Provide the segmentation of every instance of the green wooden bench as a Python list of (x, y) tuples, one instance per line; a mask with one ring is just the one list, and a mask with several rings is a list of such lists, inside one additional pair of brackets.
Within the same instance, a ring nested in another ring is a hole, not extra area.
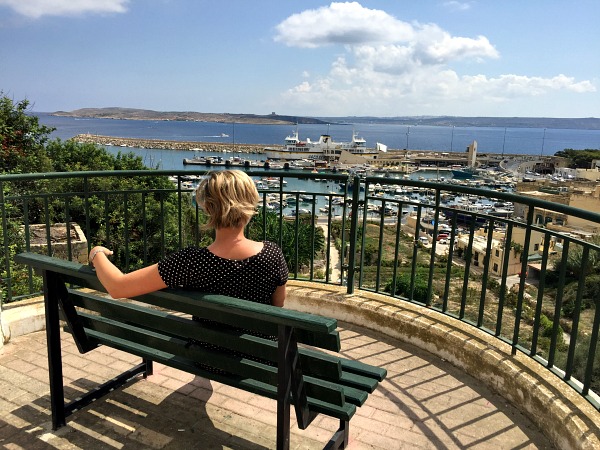
[[(277, 449), (289, 449), (290, 421), (290, 405), (294, 406), (298, 427), (305, 430), (319, 413), (339, 419), (341, 425), (324, 448), (344, 448), (348, 441), (350, 419), (386, 375), (386, 370), (317, 350), (341, 351), (336, 319), (298, 312), (219, 295), (206, 294), (194, 291), (169, 289), (137, 297), (134, 302), (114, 300), (89, 290), (105, 292), (95, 273), (89, 266), (33, 253), (21, 253), (15, 257), (15, 262), (27, 265), (39, 271), (43, 277), (48, 348), (52, 419), (54, 430), (64, 425), (68, 416), (140, 374), (145, 377), (151, 375), (154, 361), (241, 389), (277, 400)], [(142, 357), (141, 363), (70, 403), (65, 403), (62, 370), (59, 307), (67, 329), (71, 333), (80, 352), (86, 354), (102, 344)], [(246, 354), (264, 361), (259, 361), (193, 343), (201, 341)], [(235, 327), (278, 336), (277, 342), (239, 331)], [(191, 316), (206, 318), (230, 327), (211, 327), (193, 320)]]

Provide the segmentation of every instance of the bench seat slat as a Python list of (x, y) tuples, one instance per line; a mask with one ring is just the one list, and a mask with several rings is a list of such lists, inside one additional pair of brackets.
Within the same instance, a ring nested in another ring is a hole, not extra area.
[[(337, 355), (333, 355), (315, 350), (310, 348), (300, 348), (300, 354), (310, 356), (310, 360), (315, 361), (319, 360), (323, 361), (325, 360), (336, 361), (340, 363), (342, 371), (341, 381), (345, 381), (347, 385), (367, 390), (371, 393), (376, 388), (378, 383), (384, 379), (387, 373), (386, 369), (371, 366), (362, 362), (341, 358)], [(327, 374), (319, 374), (322, 376), (327, 377)]]
[[(251, 378), (273, 386), (277, 386), (277, 368), (272, 366), (237, 355), (228, 354), (194, 345), (187, 346), (185, 341), (110, 320), (102, 317), (93, 316), (82, 313), (82, 319), (85, 325), (87, 334), (98, 340), (104, 339), (106, 344), (112, 345), (114, 338), (129, 341), (132, 347), (138, 346), (161, 351), (169, 355), (223, 370), (235, 375)], [(342, 406), (346, 399), (346, 387), (332, 382), (326, 383), (320, 383), (312, 377), (306, 384), (307, 394), (321, 397), (328, 402)], [(348, 392), (353, 403), (360, 402), (362, 397), (357, 390), (348, 388)]]
[[(69, 292), (76, 306), (100, 313), (114, 319), (137, 325), (142, 328), (153, 330), (176, 337), (184, 339), (195, 339), (230, 349), (254, 355), (259, 358), (275, 362), (277, 361), (277, 343), (262, 338), (247, 334), (238, 334), (234, 331), (230, 332), (209, 328), (205, 325), (193, 322), (188, 318), (180, 317), (161, 310), (150, 309), (135, 304), (111, 299), (93, 294), (71, 289)], [(330, 380), (339, 381), (342, 376), (341, 364), (338, 358), (317, 351), (301, 348), (300, 353), (301, 365), (305, 374), (325, 377)]]
[[(274, 399), (277, 399), (277, 385), (268, 383), (248, 377), (232, 374), (212, 373), (194, 364), (188, 359), (182, 358), (164, 351), (142, 345), (133, 345), (130, 341), (89, 329), (88, 334), (91, 340), (101, 344), (137, 355), (143, 358), (148, 358), (172, 367), (229, 385)], [(343, 420), (350, 420), (356, 409), (356, 405), (348, 402), (329, 403), (326, 398), (318, 400), (310, 396), (310, 393), (324, 394), (324, 385), (319, 385), (313, 390), (312, 383), (305, 381), (307, 386), (309, 410), (320, 413), (324, 413)], [(338, 389), (338, 393), (343, 395), (342, 389)]]
[(305, 382), (313, 383), (313, 385), (321, 387), (326, 389), (330, 388), (334, 388), (341, 389), (346, 401), (358, 406), (362, 406), (368, 397), (368, 392), (359, 389), (346, 386), (341, 386), (337, 384), (323, 380), (308, 376), (304, 377)]
[(352, 360), (346, 359), (342, 359), (341, 362), (343, 370), (346, 372), (352, 373), (366, 377), (375, 379), (380, 382), (384, 380), (387, 375), (387, 369), (366, 364), (359, 361)]

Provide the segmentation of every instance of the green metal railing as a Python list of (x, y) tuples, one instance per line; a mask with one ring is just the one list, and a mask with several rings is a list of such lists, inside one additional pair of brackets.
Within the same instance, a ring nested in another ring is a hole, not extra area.
[[(348, 292), (367, 290), (426, 306), (489, 333), (545, 366), (599, 409), (600, 361), (598, 339), (600, 316), (600, 241), (563, 226), (570, 223), (591, 231), (600, 227), (600, 214), (513, 193), (446, 183), (379, 177), (358, 178), (345, 174), (258, 170), (246, 170), (253, 178), (269, 177), (270, 186), (260, 186), (259, 213), (247, 228), (254, 238), (276, 241), (284, 250), (292, 279), (345, 286)], [(40, 288), (39, 280), (29, 269), (12, 264), (12, 255), (21, 251), (38, 251), (71, 259), (85, 259), (91, 246), (101, 243), (115, 249), (115, 261), (126, 271), (147, 265), (180, 248), (210, 242), (211, 232), (200, 232), (204, 217), (193, 199), (194, 184), (206, 171), (132, 171), (2, 175), (0, 180), (2, 295), (5, 303), (36, 294)], [(498, 211), (482, 212), (459, 201), (467, 199), (515, 205), (515, 217), (498, 215)], [(77, 222), (87, 240), (81, 241), (71, 232)], [(54, 229), (65, 229), (64, 238), (54, 236)]]

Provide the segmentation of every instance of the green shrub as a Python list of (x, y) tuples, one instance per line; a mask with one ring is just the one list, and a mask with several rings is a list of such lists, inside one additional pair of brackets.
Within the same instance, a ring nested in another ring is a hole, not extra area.
[(410, 273), (404, 273), (397, 276), (395, 280), (391, 280), (385, 287), (385, 292), (392, 293), (392, 289), (395, 295), (406, 297), (415, 301), (426, 303), (429, 286), (428, 282), (426, 278), (417, 273), (414, 279), (414, 290), (411, 298), (410, 287), (411, 280), (410, 277)]

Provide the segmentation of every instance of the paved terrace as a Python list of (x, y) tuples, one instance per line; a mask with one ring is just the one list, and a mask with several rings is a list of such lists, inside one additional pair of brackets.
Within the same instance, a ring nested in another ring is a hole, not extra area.
[[(140, 378), (69, 417), (67, 426), (53, 433), (50, 427), (50, 411), (45, 332), (39, 331), (12, 339), (0, 352), (0, 447), (10, 449), (256, 449), (274, 448), (276, 429), (276, 406), (274, 401), (157, 364), (154, 375), (145, 380)], [(554, 448), (533, 423), (501, 397), (493, 393), (480, 382), (441, 359), (411, 345), (356, 326), (341, 324), (342, 349), (346, 356), (388, 368), (388, 377), (351, 420), (349, 449), (454, 449), (459, 448), (495, 449)], [(70, 336), (64, 333), (62, 341), (66, 383), (65, 394), (72, 400), (82, 391), (119, 373), (139, 361), (136, 357), (104, 346), (86, 355), (79, 354)], [(291, 438), (291, 449), (321, 449), (337, 427), (336, 421), (320, 415), (307, 430), (300, 431), (294, 426)]]
[[(273, 401), (159, 365), (151, 378), (134, 380), (124, 389), (116, 391), (69, 418), (68, 426), (53, 433), (50, 428), (45, 332), (36, 332), (15, 339), (6, 346), (0, 356), (0, 443), (6, 448), (42, 449), (151, 448), (163, 449), (220, 448), (249, 449), (273, 448), (275, 437), (276, 409)], [(350, 449), (455, 448), (553, 448), (546, 438), (521, 414), (470, 376), (462, 373), (449, 364), (414, 347), (359, 328), (342, 327), (342, 343), (346, 356), (387, 367), (388, 378), (351, 421)], [(79, 354), (69, 335), (64, 334), (63, 345), (67, 397), (74, 398), (82, 390), (113, 376), (139, 360), (135, 356), (105, 347), (83, 356)], [(292, 432), (291, 448), (306, 449), (321, 448), (336, 427), (336, 421), (321, 416), (308, 430)]]

